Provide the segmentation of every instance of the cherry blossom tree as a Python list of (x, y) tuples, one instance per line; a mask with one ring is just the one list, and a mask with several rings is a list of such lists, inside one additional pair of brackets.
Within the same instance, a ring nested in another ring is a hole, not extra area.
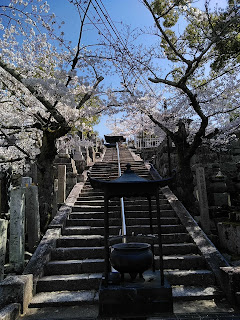
[[(64, 34), (53, 13), (51, 13), (47, 2), (39, 1), (31, 1), (13, 0), (7, 5), (0, 5), (1, 30), (0, 47), (0, 90), (1, 118), (0, 122), (1, 150), (0, 164), (3, 169), (12, 166), (16, 171), (27, 170), (30, 162), (36, 162), (38, 171), (38, 179), (40, 206), (41, 222), (42, 230), (46, 226), (47, 218), (51, 213), (51, 208), (53, 189), (53, 163), (57, 152), (56, 141), (67, 133), (90, 128), (92, 124), (96, 122), (99, 113), (102, 108), (102, 102), (98, 95), (98, 88), (103, 79), (97, 59), (88, 59), (89, 49), (81, 43), (86, 16), (92, 0), (83, 2), (80, 8), (76, 2), (76, 8), (79, 15), (78, 38), (76, 44), (72, 44), (64, 39)], [(86, 70), (87, 79), (83, 74)]]
[[(239, 6), (236, 1), (229, 1), (227, 8), (211, 8), (211, 1), (206, 1), (204, 7), (200, 7), (202, 1), (182, 0), (156, 0), (152, 1), (142, 0), (143, 4), (152, 17), (154, 26), (150, 28), (133, 33), (132, 38), (128, 37), (125, 44), (115, 42), (109, 55), (113, 59), (116, 70), (122, 77), (122, 87), (111, 94), (113, 102), (122, 111), (126, 111), (131, 118), (131, 113), (135, 110), (146, 114), (152, 122), (171, 138), (175, 145), (178, 158), (178, 182), (181, 198), (189, 209), (194, 211), (193, 180), (190, 162), (197, 149), (205, 139), (209, 139), (218, 133), (226, 135), (230, 126), (232, 133), (239, 125), (239, 118), (230, 124), (229, 117), (230, 112), (239, 110), (239, 66), (239, 49), (232, 48), (233, 55), (230, 55), (230, 50), (226, 51), (228, 62), (220, 64), (219, 58), (221, 54), (220, 46), (229, 36), (237, 42), (239, 38), (239, 29), (234, 29), (234, 26), (239, 26)], [(139, 44), (139, 38), (144, 35), (152, 40), (149, 45)], [(147, 78), (150, 83), (145, 83)]]

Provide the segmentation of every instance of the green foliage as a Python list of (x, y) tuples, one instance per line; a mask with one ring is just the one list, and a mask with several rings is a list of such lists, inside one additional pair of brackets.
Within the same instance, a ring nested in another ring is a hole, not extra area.
[[(151, 4), (151, 8), (162, 27), (166, 36), (162, 34), (161, 47), (168, 59), (174, 62), (179, 61), (179, 58), (171, 47), (169, 41), (173, 45), (179, 54), (187, 54), (196, 56), (205, 50), (209, 43), (208, 56), (211, 66), (213, 70), (217, 71), (226, 66), (229, 61), (235, 60), (236, 64), (240, 62), (240, 21), (239, 6), (240, 0), (228, 0), (228, 6), (223, 12), (223, 9), (219, 10), (210, 11), (208, 3), (207, 10), (200, 10), (197, 2), (182, 0), (154, 0)], [(177, 26), (182, 24), (179, 19), (184, 16), (187, 24), (183, 24), (184, 31), (181, 37), (178, 36), (179, 32)]]
[[(240, 63), (240, 15), (239, 8), (240, 0), (235, 1), (229, 0), (228, 4), (228, 8), (220, 16), (218, 21), (215, 26), (215, 32), (219, 33), (224, 30), (216, 43), (215, 47), (216, 53), (216, 57), (211, 65), (212, 69), (217, 71), (225, 67), (228, 63), (230, 61), (237, 63)], [(234, 17), (229, 24), (229, 16)], [(229, 26), (226, 29), (225, 26), (227, 25)]]
[(159, 17), (164, 18), (164, 26), (168, 28), (174, 26), (177, 22), (179, 18), (179, 13), (175, 8), (177, 9), (177, 7), (186, 5), (189, 1), (181, 0), (175, 0), (171, 1), (165, 0), (156, 0), (152, 2), (151, 6), (154, 13), (159, 16)]
[[(180, 60), (178, 58), (172, 49), (169, 45), (167, 41), (163, 38), (162, 37), (161, 46), (165, 53), (168, 59), (172, 61), (176, 61)], [(167, 29), (166, 28), (165, 33), (170, 41), (174, 44), (177, 45), (177, 38), (174, 32), (175, 31), (169, 30), (171, 29)]]
[[(81, 128), (83, 124), (88, 127), (91, 128), (96, 125), (99, 124), (100, 120), (100, 114), (95, 114), (90, 117), (86, 117), (80, 116), (82, 117), (78, 119), (78, 124), (77, 126), (73, 126), (72, 130), (73, 132), (77, 131)], [(87, 106), (90, 108), (98, 108), (100, 104), (100, 99), (96, 96), (92, 96), (86, 103), (82, 108)], [(80, 94), (76, 96), (77, 101), (78, 100), (80, 100), (83, 98), (83, 94)], [(89, 132), (89, 130), (88, 130), (85, 132)], [(91, 132), (93, 131), (91, 130), (90, 130)]]

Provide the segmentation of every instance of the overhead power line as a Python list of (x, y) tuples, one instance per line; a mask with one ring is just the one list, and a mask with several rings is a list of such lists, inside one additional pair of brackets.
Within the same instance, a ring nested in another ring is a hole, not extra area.
[[(102, 1), (100, 0), (101, 4), (102, 5), (99, 4), (97, 0), (95, 0), (96, 5), (92, 4), (92, 5), (94, 9), (109, 35), (112, 36), (113, 42), (116, 37), (115, 42), (116, 42), (121, 45), (118, 48), (122, 55), (127, 54), (127, 56), (131, 59), (131, 63), (127, 58), (126, 60), (130, 67), (131, 66), (135, 63), (134, 58), (129, 50), (125, 44), (123, 39), (111, 18), (109, 14)], [(132, 69), (132, 73), (139, 81), (142, 84), (146, 91), (149, 91), (157, 97), (154, 91), (151, 87), (148, 82), (144, 77), (140, 68), (136, 67), (141, 77), (140, 79), (139, 75), (133, 70)], [(88, 13), (87, 16), (89, 20), (103, 37), (106, 40), (111, 44), (111, 39), (110, 39), (104, 34), (105, 32), (98, 27), (94, 21), (89, 17)], [(132, 61), (132, 65), (131, 64)]]
[[(110, 26), (112, 30), (123, 47), (125, 51), (132, 61), (134, 64), (134, 59), (131, 53), (127, 47), (124, 43), (124, 40), (123, 40), (121, 35), (116, 27), (109, 14), (107, 10), (102, 1), (103, 0), (98, 0), (100, 1), (103, 8), (103, 9), (100, 6), (97, 0), (95, 0), (95, 1), (102, 13), (105, 18)], [(146, 90), (146, 84), (149, 90), (156, 96), (155, 92), (153, 90), (146, 79), (144, 77), (142, 74), (142, 71), (138, 68), (137, 68), (145, 84), (143, 84), (140, 78), (133, 72), (136, 78), (137, 77), (141, 83), (145, 88)], [(105, 12), (103, 11), (104, 8)]]

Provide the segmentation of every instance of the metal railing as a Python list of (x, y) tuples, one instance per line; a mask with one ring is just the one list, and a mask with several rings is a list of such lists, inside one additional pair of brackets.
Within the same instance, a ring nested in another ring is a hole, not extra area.
[(162, 140), (159, 138), (147, 138), (143, 137), (145, 138), (135, 138), (134, 143), (135, 143), (135, 147), (138, 149), (142, 149), (155, 147), (159, 146)]
[[(121, 213), (121, 217), (122, 227), (120, 234), (123, 238), (122, 238), (124, 243), (126, 243), (126, 237), (127, 233), (126, 228), (125, 214), (124, 207), (124, 202), (123, 198), (120, 198)], [(120, 178), (121, 174), (121, 168), (120, 157), (119, 146), (117, 142), (116, 144), (117, 153), (118, 165), (118, 175)]]

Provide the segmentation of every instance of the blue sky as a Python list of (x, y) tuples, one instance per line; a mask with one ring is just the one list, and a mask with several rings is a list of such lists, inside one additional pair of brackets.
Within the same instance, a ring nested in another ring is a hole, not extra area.
[[(150, 14), (139, 0), (101, 0), (118, 31), (120, 31), (124, 24), (131, 25), (131, 28), (139, 28), (148, 25), (148, 26), (152, 25), (152, 19)], [(52, 12), (54, 12), (59, 20), (65, 20), (65, 23), (62, 28), (65, 34), (65, 38), (72, 41), (73, 43), (77, 44), (79, 27), (79, 18), (77, 13), (73, 6), (69, 4), (67, 0), (48, 0)], [(86, 26), (83, 35), (82, 44), (86, 45), (97, 42), (98, 34), (98, 30), (94, 27), (90, 26)], [(94, 127), (94, 130), (98, 131), (101, 138), (105, 134), (109, 134), (110, 130), (106, 127), (105, 123), (108, 117), (104, 115), (101, 119), (100, 124)], [(104, 77), (105, 84), (109, 84), (116, 83), (116, 78), (112, 77)], [(89, 12), (89, 17), (93, 17), (96, 12), (93, 7)], [(92, 0), (93, 4), (96, 5), (95, 0)]]
[[(119, 32), (124, 24), (130, 25), (132, 29), (137, 28), (142, 28), (145, 26), (153, 26), (153, 21), (151, 15), (141, 2), (140, 0), (92, 0), (92, 4), (97, 7), (97, 2), (105, 7), (110, 17)], [(65, 21), (65, 24), (63, 28), (66, 38), (77, 44), (79, 25), (79, 17), (74, 7), (66, 0), (48, 0), (52, 11), (56, 14), (59, 19)], [(98, 38), (98, 30), (94, 27), (89, 25), (85, 27), (83, 35), (82, 44), (84, 45), (88, 45), (92, 43), (96, 43)], [(98, 131), (102, 138), (104, 134), (109, 134), (110, 131), (105, 124), (107, 117), (103, 116), (101, 119), (100, 124), (94, 127), (94, 130)], [(114, 83), (113, 88), (116, 84), (116, 78), (107, 76), (103, 78), (105, 83), (110, 86)], [(217, 4), (220, 6), (225, 6), (227, 0), (211, 0), (211, 6), (213, 7)], [(92, 6), (88, 14), (94, 21), (93, 16), (97, 14)], [(205, 0), (200, 0), (198, 3), (199, 8), (204, 9)], [(146, 35), (146, 39), (140, 39), (146, 44), (151, 37)]]
[[(142, 28), (145, 26), (153, 26), (153, 21), (151, 15), (141, 2), (141, 0), (92, 0), (93, 5), (97, 6), (97, 3), (104, 6), (118, 31), (120, 31), (123, 25), (130, 25), (132, 29), (137, 28)], [(64, 20), (65, 24), (61, 26), (65, 34), (65, 39), (71, 40), (73, 47), (77, 45), (80, 22), (78, 14), (75, 7), (70, 4), (68, 0), (48, 0), (51, 10), (51, 12), (55, 12), (58, 22)], [(96, 43), (98, 38), (99, 38), (98, 31), (93, 25), (87, 25), (83, 31), (82, 45), (87, 45)], [(94, 127), (94, 130), (98, 131), (100, 136), (110, 133), (110, 131), (105, 124), (107, 118), (105, 115), (101, 120), (100, 124)], [(103, 73), (104, 79), (104, 85), (115, 87), (117, 82), (116, 77), (105, 76)], [(212, 6), (214, 6), (217, 2), (220, 6), (225, 5), (227, 0), (211, 0)], [(90, 18), (96, 21), (93, 17), (97, 13), (92, 6), (88, 14)], [(145, 44), (151, 43), (150, 42), (151, 37), (147, 35), (144, 39), (142, 37), (141, 41)], [(198, 3), (200, 8), (204, 7), (205, 0), (200, 0)], [(9, 0), (0, 0), (2, 4), (9, 3)]]

